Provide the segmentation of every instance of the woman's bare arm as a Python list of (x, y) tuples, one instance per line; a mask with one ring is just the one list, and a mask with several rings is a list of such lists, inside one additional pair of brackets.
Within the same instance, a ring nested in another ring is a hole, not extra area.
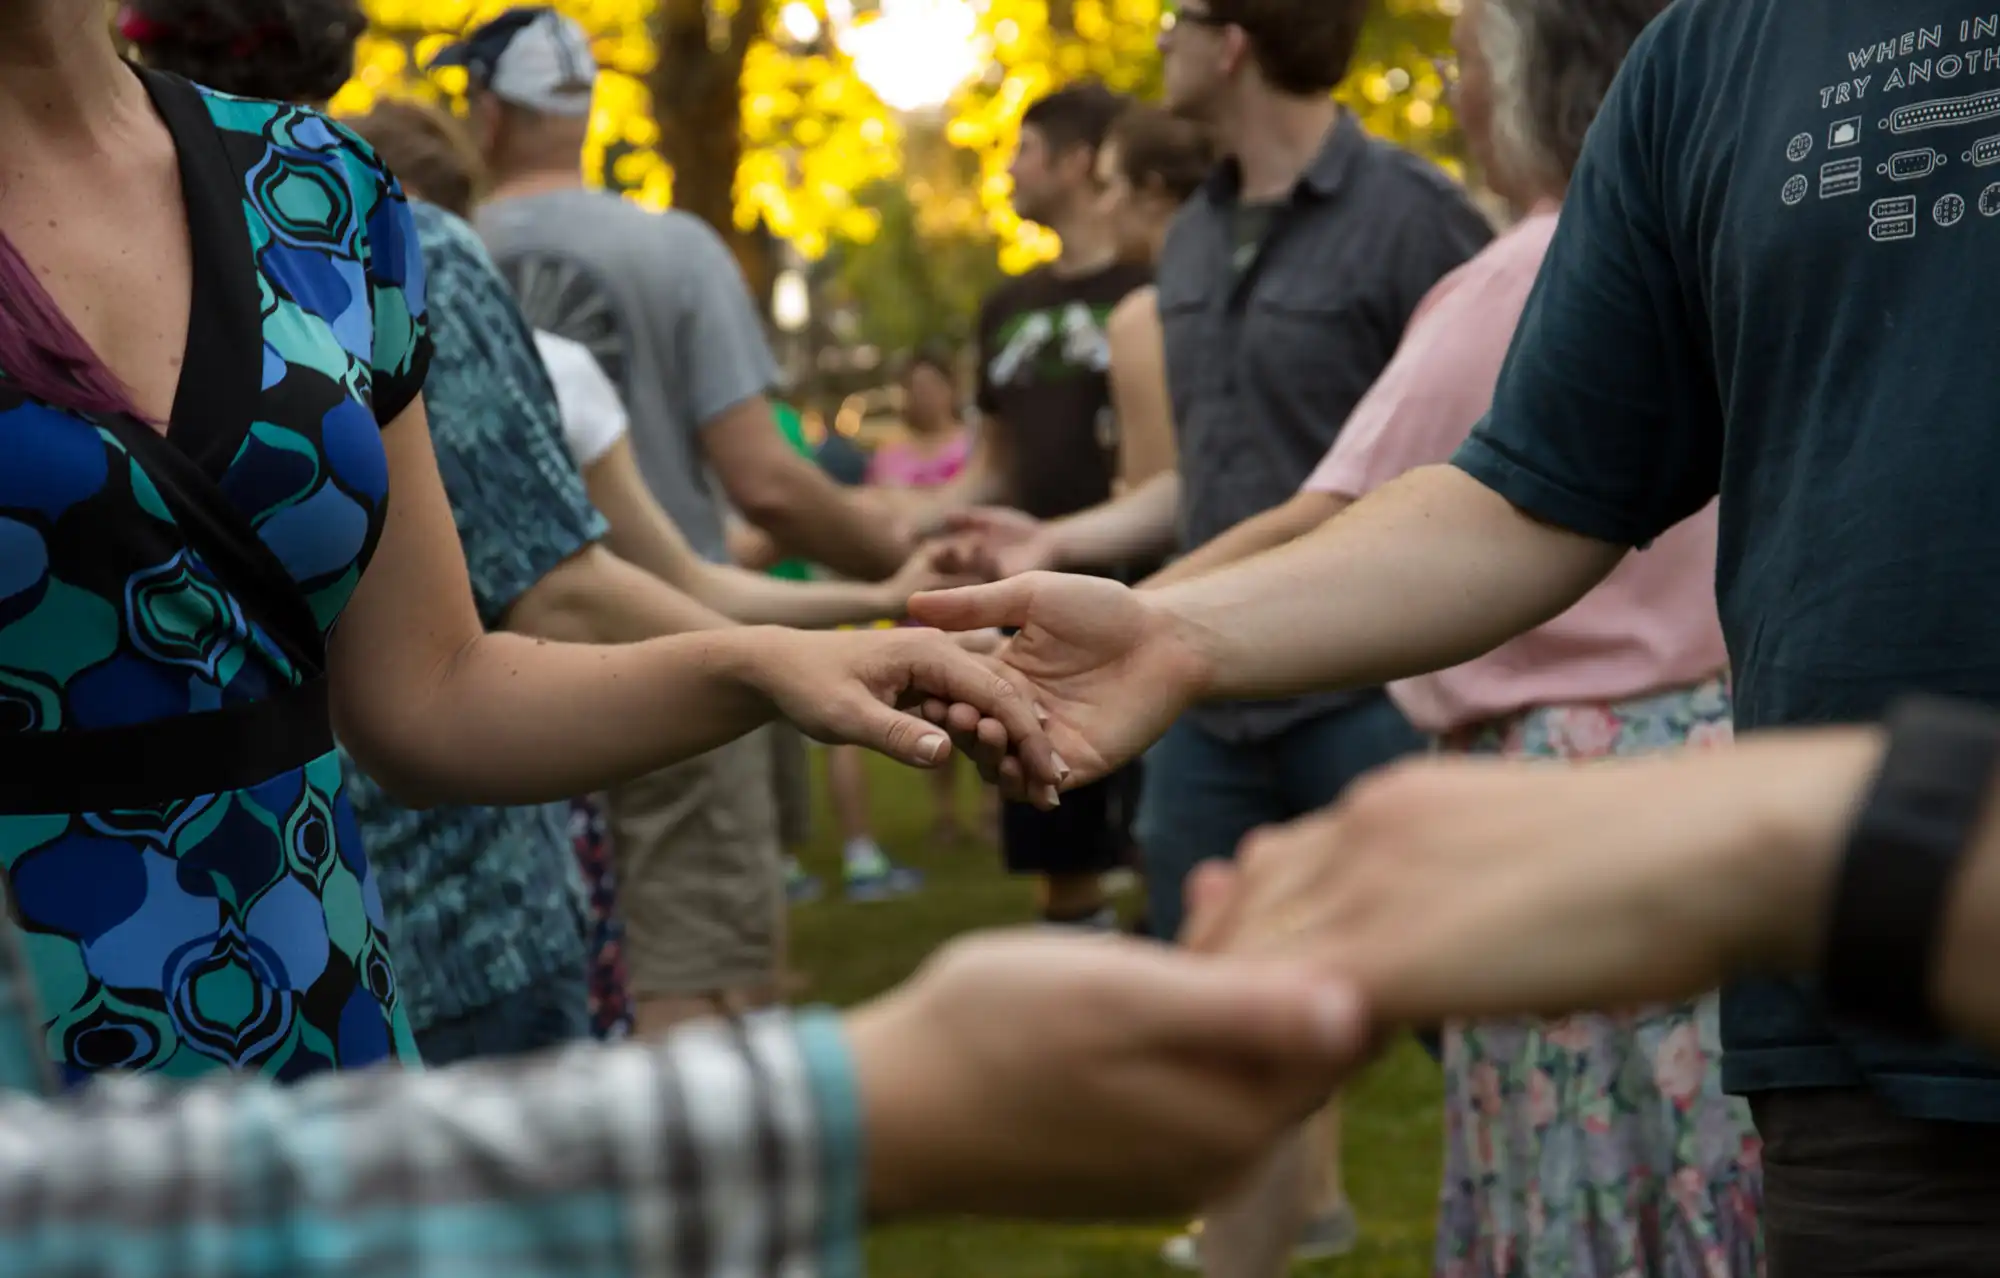
[(365, 769), (408, 802), (526, 803), (556, 800), (636, 776), (728, 741), (781, 712), (824, 738), (851, 738), (915, 763), (941, 761), (944, 738), (925, 720), (893, 710), (893, 703), (927, 695), (970, 704), (1004, 724), (1008, 738), (1022, 743), (1035, 774), (1053, 784), (1061, 772), (1031, 707), (991, 664), (928, 632), (816, 635), (761, 628), (729, 629), (612, 646), (567, 644), (481, 630), (420, 399), (383, 430), (394, 494), (378, 551), (336, 630), (330, 654), (335, 720), (341, 739)]
[(719, 614), (739, 623), (780, 625), (809, 629), (901, 618), (910, 594), (941, 582), (937, 574), (908, 569), (881, 583), (786, 581), (735, 566), (712, 564), (698, 556), (667, 512), (651, 497), (626, 441), (621, 440), (584, 472), (588, 496), (610, 525), (607, 546), (623, 560), (645, 570)]
[(1120, 452), (1118, 481), (1121, 491), (1134, 491), (1157, 475), (1177, 469), (1178, 455), (1172, 408), (1166, 377), (1164, 343), (1156, 291), (1149, 286), (1127, 297), (1113, 312), (1106, 326), (1111, 351), (1110, 390), (1119, 425)]

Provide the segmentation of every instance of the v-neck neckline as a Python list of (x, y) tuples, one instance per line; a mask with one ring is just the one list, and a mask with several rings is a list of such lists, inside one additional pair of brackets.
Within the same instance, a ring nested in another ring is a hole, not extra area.
[(175, 147), (191, 255), (191, 282), (188, 332), (165, 438), (219, 483), (247, 438), (261, 388), (262, 314), (255, 261), (239, 175), (198, 88), (183, 78), (135, 65), (135, 69)]

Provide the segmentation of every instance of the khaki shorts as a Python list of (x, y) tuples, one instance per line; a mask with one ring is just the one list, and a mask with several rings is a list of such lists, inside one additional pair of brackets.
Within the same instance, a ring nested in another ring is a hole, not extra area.
[(789, 852), (810, 844), (813, 834), (810, 745), (803, 733), (790, 723), (781, 721), (767, 727), (771, 742), (773, 785), (780, 843)]
[(784, 871), (772, 796), (772, 746), (765, 728), (704, 755), (642, 778), (610, 792), (609, 814), (632, 991), (635, 997), (696, 996), (769, 987), (776, 979), (782, 957), (785, 910)]

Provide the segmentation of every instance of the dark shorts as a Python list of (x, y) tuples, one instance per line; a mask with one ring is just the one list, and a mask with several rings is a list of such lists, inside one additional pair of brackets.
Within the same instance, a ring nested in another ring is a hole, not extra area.
[(1376, 693), (1350, 705), (1291, 727), (1272, 738), (1251, 742), (1224, 741), (1188, 717), (1178, 721), (1144, 757), (1150, 784), (1141, 803), (1137, 833), (1143, 863), (1153, 935), (1164, 938), (1178, 937), (1183, 923), (1183, 884), (1196, 865), (1212, 859), (1232, 859), (1245, 838), (1257, 829), (1294, 820), (1332, 804), (1352, 781), (1377, 767), (1425, 748), (1423, 739), (1385, 694)]
[(1761, 1092), (1750, 1098), (1755, 1123), (1764, 1143), (1764, 1224), (1768, 1278), (1984, 1278), (2000, 1272), (2000, 1126), (1946, 1123), (1901, 1117), (1865, 1088)]
[(1106, 873), (1132, 865), (1132, 826), (1140, 785), (1139, 769), (1134, 765), (1104, 780), (1063, 794), (1060, 807), (1045, 812), (1025, 804), (1003, 803), (1001, 817), (1001, 843), (1008, 872), (1020, 875), (1082, 876)]
[(466, 1016), (433, 1024), (415, 1035), (423, 1061), (427, 1066), (440, 1067), (475, 1059), (521, 1056), (592, 1036), (589, 977), (582, 966), (573, 972), (552, 976)]

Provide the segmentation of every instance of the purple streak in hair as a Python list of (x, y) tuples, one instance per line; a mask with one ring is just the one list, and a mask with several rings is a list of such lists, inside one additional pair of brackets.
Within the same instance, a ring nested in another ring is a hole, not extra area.
[(126, 413), (139, 416), (126, 389), (70, 323), (10, 239), (0, 231), (0, 383), (8, 383), (58, 408), (87, 413)]

